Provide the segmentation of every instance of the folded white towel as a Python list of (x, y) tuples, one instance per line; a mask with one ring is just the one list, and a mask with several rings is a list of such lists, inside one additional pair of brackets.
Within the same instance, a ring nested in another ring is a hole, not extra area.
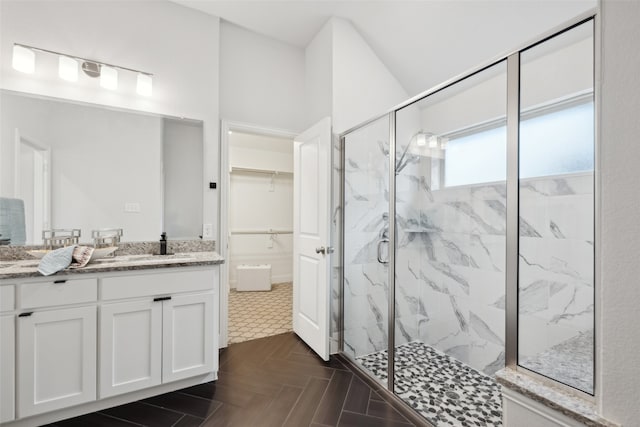
[(53, 250), (46, 254), (41, 260), (38, 266), (38, 271), (45, 276), (51, 275), (59, 271), (66, 269), (71, 264), (75, 247), (76, 246), (69, 246), (59, 249)]

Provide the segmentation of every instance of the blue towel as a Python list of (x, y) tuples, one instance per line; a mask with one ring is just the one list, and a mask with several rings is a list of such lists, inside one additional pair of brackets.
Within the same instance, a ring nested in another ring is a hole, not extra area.
[(53, 250), (45, 255), (41, 260), (38, 266), (38, 271), (45, 276), (51, 275), (59, 271), (66, 269), (71, 263), (75, 246), (70, 246), (54, 250)]
[(0, 234), (2, 239), (10, 239), (9, 245), (24, 245), (26, 241), (26, 232), (25, 221), (24, 204), (23, 200), (19, 199), (8, 198), (0, 197)]

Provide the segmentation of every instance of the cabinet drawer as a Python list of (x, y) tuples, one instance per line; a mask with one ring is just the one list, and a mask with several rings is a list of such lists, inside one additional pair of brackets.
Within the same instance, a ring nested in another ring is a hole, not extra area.
[(59, 279), (48, 281), (32, 283), (28, 283), (19, 285), (20, 304), (22, 308), (32, 308), (61, 305), (92, 302), (97, 301), (97, 278), (89, 279), (73, 279), (71, 280)]
[(101, 299), (106, 300), (151, 296), (166, 294), (171, 294), (181, 292), (188, 292), (210, 290), (214, 289), (215, 281), (217, 277), (212, 270), (185, 271), (162, 273), (151, 273), (129, 276), (112, 277), (102, 279), (101, 292)]
[(5, 311), (10, 311), (14, 309), (14, 303), (15, 299), (14, 295), (15, 291), (14, 285), (6, 285), (4, 286), (0, 286), (0, 312)]

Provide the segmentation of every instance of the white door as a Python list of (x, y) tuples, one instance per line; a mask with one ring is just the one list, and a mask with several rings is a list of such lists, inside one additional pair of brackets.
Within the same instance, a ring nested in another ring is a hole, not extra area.
[(0, 423), (7, 422), (14, 419), (15, 411), (15, 319), (13, 315), (0, 317), (0, 348), (2, 349), (0, 353)]
[(26, 317), (18, 317), (18, 374), (17, 378), (18, 390), (18, 412), (17, 416), (21, 418), (96, 400), (96, 306), (36, 312)]
[(100, 347), (101, 355), (99, 371), (100, 398), (121, 394), (161, 384), (162, 326), (162, 302), (147, 300), (103, 305), (100, 309)]
[(329, 360), (330, 286), (330, 204), (331, 162), (331, 123), (329, 118), (325, 118), (294, 139), (294, 231), (293, 312), (293, 330), (303, 340), (324, 360)]
[(202, 374), (208, 374), (214, 370), (214, 299), (213, 292), (193, 295), (174, 296), (163, 302), (163, 358), (162, 379), (163, 383), (174, 381)]
[(14, 197), (24, 200), (26, 244), (34, 244), (41, 243), (42, 235), (42, 230), (50, 227), (50, 185), (51, 180), (50, 175), (51, 149), (40, 143), (22, 135), (17, 127), (14, 131), (15, 144), (14, 169), (15, 173), (14, 180)]

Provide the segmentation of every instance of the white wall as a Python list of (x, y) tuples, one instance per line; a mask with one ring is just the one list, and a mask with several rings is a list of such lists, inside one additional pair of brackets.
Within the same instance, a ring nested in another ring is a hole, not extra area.
[(410, 97), (349, 21), (337, 18), (331, 20), (333, 27), (333, 128), (335, 133), (340, 133), (360, 123), (385, 112)]
[(640, 149), (638, 142), (640, 135), (640, 98), (637, 91), (640, 84), (640, 51), (637, 44), (640, 39), (640, 3), (635, 1), (606, 1), (601, 2), (602, 55), (600, 128), (601, 210), (601, 248), (600, 265), (601, 271), (599, 319), (599, 374), (601, 409), (603, 416), (627, 426), (637, 425), (640, 415), (638, 400), (640, 393), (640, 364), (637, 359), (640, 352), (640, 312), (638, 308), (640, 297), (638, 253), (640, 255), (640, 228), (637, 223), (640, 210), (640, 194), (638, 190)]
[(181, 120), (163, 119), (162, 167), (163, 171), (164, 186), (163, 203), (164, 207), (163, 228), (169, 239), (194, 239), (202, 234), (202, 202), (201, 189), (204, 184), (202, 165), (203, 145), (203, 130), (200, 123)]
[(324, 117), (331, 116), (332, 120), (333, 133), (338, 134), (371, 118), (387, 111), (397, 104), (407, 99), (408, 95), (397, 80), (390, 72), (350, 22), (344, 19), (332, 17), (324, 26), (305, 49), (306, 71), (306, 125), (310, 126)]
[[(238, 230), (293, 230), (293, 174), (276, 175), (248, 172), (232, 172), (230, 181), (229, 214), (229, 229), (231, 233)], [(229, 242), (229, 281), (232, 288), (236, 286), (236, 268), (238, 264), (271, 264), (272, 283), (290, 282), (292, 278), (293, 258), (293, 247), (292, 234), (282, 234), (272, 237), (266, 234), (231, 234)], [(285, 172), (293, 172), (293, 149), (292, 140), (288, 139), (233, 132), (229, 137), (230, 149), (230, 166), (258, 169), (275, 170)]]
[[(568, 38), (573, 33), (568, 33), (542, 46), (544, 49), (535, 48), (522, 54), (521, 85), (522, 109), (550, 102), (588, 90), (592, 89), (593, 85), (592, 65), (593, 61), (593, 37), (575, 41)], [(465, 89), (452, 96), (450, 91), (444, 91), (434, 95), (422, 104), (423, 130), (439, 134), (455, 131), (465, 127), (505, 116), (506, 88), (506, 62), (466, 80), (461, 85)], [(440, 100), (441, 94), (448, 97)]]
[[(13, 90), (182, 117), (204, 120), (204, 168), (206, 180), (214, 181), (218, 175), (218, 51), (219, 19), (166, 1), (134, 1), (120, 2), (101, 0), (87, 2), (67, 1), (4, 1), (0, 2), (0, 36), (1, 42), (0, 87)], [(97, 81), (81, 76), (79, 83), (69, 83), (57, 78), (56, 57), (38, 53), (35, 75), (26, 75), (11, 68), (12, 44), (16, 42), (154, 73), (153, 97), (147, 98), (135, 94), (135, 75), (121, 72), (118, 90), (112, 92), (100, 88)], [(216, 234), (218, 199), (216, 190), (203, 189), (205, 222), (212, 223)]]
[(325, 24), (305, 49), (305, 128), (310, 127), (325, 117), (329, 117), (332, 115), (333, 85), (333, 48), (332, 42), (333, 38), (332, 25), (330, 23)]
[(259, 125), (264, 127), (300, 131), (304, 130), (304, 112), (305, 62), (304, 50), (255, 33), (223, 20), (220, 26), (220, 114), (223, 119)]

